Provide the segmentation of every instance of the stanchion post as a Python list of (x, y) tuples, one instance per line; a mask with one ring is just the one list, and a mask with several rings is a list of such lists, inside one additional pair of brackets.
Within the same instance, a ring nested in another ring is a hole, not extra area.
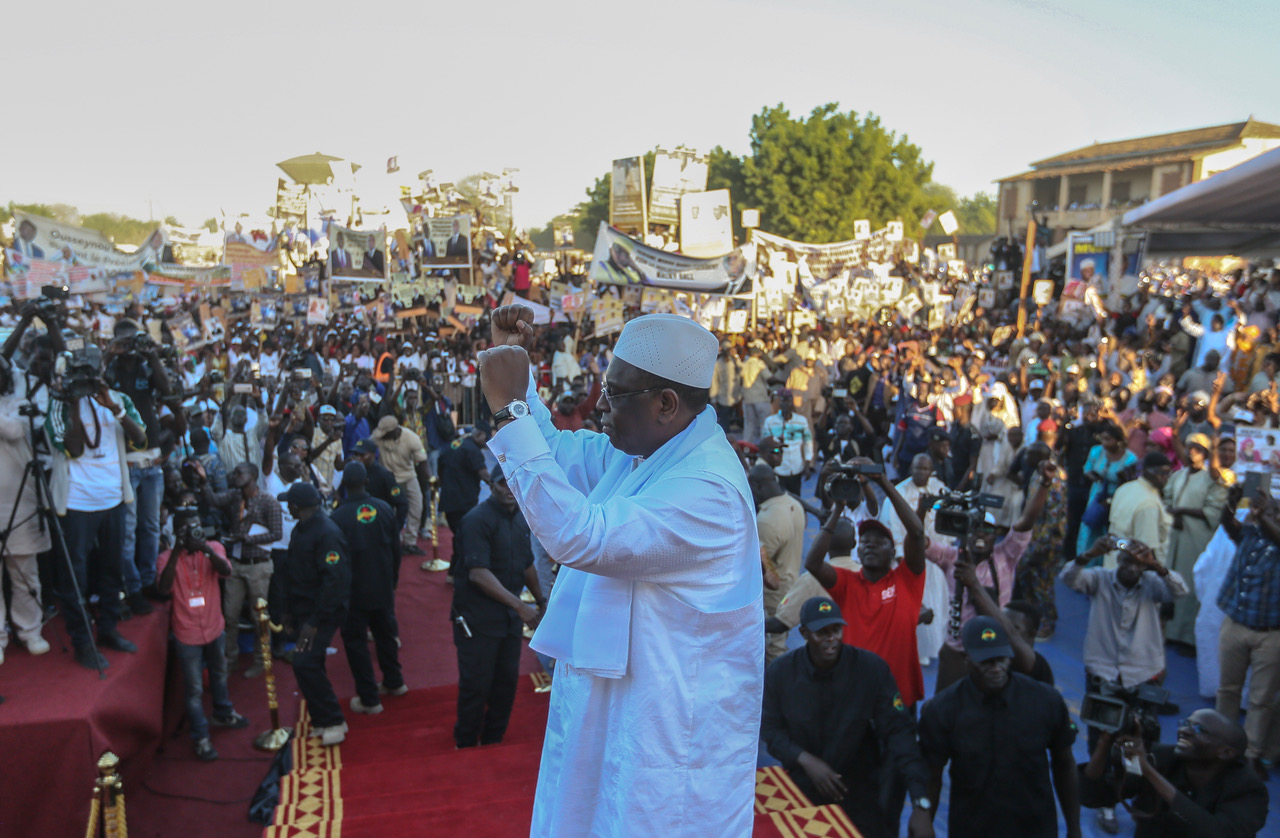
[(1033, 262), (1033, 249), (1035, 245), (1037, 225), (1033, 217), (1028, 223), (1028, 227), (1024, 251), (1017, 323), (1017, 339), (1023, 338), (1026, 322), (1026, 309), (1025, 305), (1031, 281), (1031, 270)]
[(126, 838), (128, 834), (124, 795), (122, 789), (122, 781), (116, 770), (119, 764), (119, 757), (107, 750), (97, 762), (99, 776), (95, 783), (89, 823), (86, 833), (86, 838), (96, 838), (100, 824), (104, 838)]
[(271, 729), (258, 735), (253, 742), (255, 749), (271, 752), (277, 751), (285, 745), (289, 738), (289, 732), (280, 726), (278, 704), (271, 647), (271, 635), (273, 631), (280, 631), (282, 627), (272, 625), (267, 610), (269, 605), (263, 598), (258, 598), (255, 604), (259, 643), (263, 661), (264, 674), (271, 724)]

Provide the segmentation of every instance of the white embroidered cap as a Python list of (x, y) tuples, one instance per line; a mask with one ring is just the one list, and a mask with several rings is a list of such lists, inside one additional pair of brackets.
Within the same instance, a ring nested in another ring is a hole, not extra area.
[(633, 319), (627, 323), (621, 333), (614, 351), (614, 356), (638, 368), (673, 382), (696, 388), (710, 388), (720, 343), (713, 333), (692, 320), (674, 314), (652, 314)]

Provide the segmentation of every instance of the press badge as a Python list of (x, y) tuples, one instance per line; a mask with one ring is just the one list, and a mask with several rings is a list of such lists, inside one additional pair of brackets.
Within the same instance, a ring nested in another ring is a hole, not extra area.
[(194, 608), (205, 607), (205, 598), (202, 596), (189, 597), (189, 607)]

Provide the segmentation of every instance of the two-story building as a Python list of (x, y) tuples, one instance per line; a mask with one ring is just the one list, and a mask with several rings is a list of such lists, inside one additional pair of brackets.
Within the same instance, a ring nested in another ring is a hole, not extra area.
[(1032, 170), (998, 180), (1000, 229), (1024, 230), (1033, 213), (1036, 220), (1053, 228), (1055, 241), (1061, 241), (1069, 230), (1087, 230), (1144, 203), (1243, 162), (1280, 145), (1280, 126), (1250, 119), (1243, 122), (1120, 141), (1098, 143), (1031, 163)]

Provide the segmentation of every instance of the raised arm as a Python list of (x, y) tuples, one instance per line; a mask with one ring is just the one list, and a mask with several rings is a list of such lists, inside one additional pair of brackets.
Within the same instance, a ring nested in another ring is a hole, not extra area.
[(845, 511), (845, 502), (837, 500), (830, 515), (813, 541), (804, 561), (805, 569), (828, 591), (836, 585), (837, 579), (836, 569), (825, 560), (833, 530)]

